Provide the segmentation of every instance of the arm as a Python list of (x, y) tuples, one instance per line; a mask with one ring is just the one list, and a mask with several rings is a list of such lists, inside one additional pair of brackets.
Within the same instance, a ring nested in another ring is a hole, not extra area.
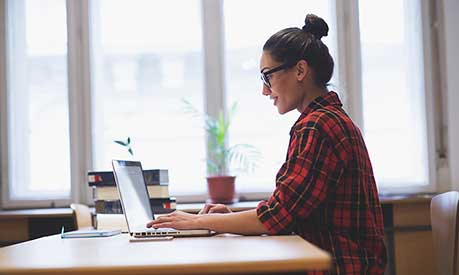
[(212, 214), (202, 215), (198, 218), (202, 224), (207, 225), (209, 229), (218, 232), (223, 232), (240, 234), (247, 235), (258, 235), (268, 233), (268, 232), (264, 227), (257, 216), (256, 209), (244, 211), (225, 214)]
[(258, 235), (268, 233), (261, 222), (258, 220), (256, 209), (244, 211), (224, 214), (217, 214), (195, 215), (179, 211), (176, 211), (168, 215), (162, 216), (155, 220), (151, 221), (147, 224), (147, 227), (152, 227), (156, 228), (169, 227), (179, 229), (206, 229), (222, 233), (231, 233), (247, 235)]
[(325, 201), (330, 188), (334, 188), (343, 173), (343, 166), (334, 154), (333, 149), (327, 139), (323, 138), (320, 134), (318, 130), (312, 127), (307, 127), (296, 133), (289, 146), (290, 155), (279, 171), (276, 180), (276, 188), (269, 200), (260, 202), (257, 209), (259, 219), (271, 234), (288, 233), (295, 230), (295, 220), (301, 220), (305, 221), (320, 204)]

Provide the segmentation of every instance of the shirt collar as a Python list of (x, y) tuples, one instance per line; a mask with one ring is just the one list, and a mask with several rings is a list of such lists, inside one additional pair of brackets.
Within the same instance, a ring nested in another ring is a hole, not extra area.
[(320, 109), (322, 109), (327, 106), (334, 106), (340, 108), (343, 106), (343, 105), (340, 100), (337, 93), (333, 91), (331, 91), (326, 94), (315, 98), (305, 109), (301, 114), (297, 121), (295, 123), (291, 130), (304, 118), (309, 114), (314, 111)]

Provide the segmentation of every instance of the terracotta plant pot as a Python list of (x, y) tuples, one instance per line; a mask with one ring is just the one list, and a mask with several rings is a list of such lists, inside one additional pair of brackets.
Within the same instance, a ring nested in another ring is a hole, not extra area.
[(235, 195), (235, 176), (213, 176), (211, 177), (207, 177), (207, 183), (209, 198), (210, 203), (233, 203)]

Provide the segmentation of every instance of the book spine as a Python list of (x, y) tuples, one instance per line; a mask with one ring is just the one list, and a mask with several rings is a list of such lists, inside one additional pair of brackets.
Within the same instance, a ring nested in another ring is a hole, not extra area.
[[(92, 186), (92, 197), (95, 201), (98, 200), (118, 200), (120, 199), (118, 191), (116, 186)], [(147, 185), (148, 193), (150, 198), (168, 199), (170, 197), (169, 193), (169, 189), (168, 185)]]
[[(88, 186), (116, 186), (114, 176), (112, 171), (88, 171)], [(166, 169), (150, 169), (143, 171), (145, 181), (147, 185), (167, 185), (169, 181), (168, 170)]]
[[(95, 206), (96, 214), (123, 214), (122, 204), (120, 200), (95, 200)], [(174, 211), (176, 207), (176, 202), (175, 198), (169, 198), (167, 199), (150, 199), (150, 204), (152, 212), (156, 214), (160, 214), (169, 213)]]

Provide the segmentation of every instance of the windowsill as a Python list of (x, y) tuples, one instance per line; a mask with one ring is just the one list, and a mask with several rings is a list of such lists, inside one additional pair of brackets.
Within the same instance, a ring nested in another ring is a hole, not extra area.
[[(43, 217), (67, 217), (72, 215), (72, 210), (69, 208), (34, 208), (32, 209), (8, 210), (0, 210), (0, 219), (7, 219), (25, 217), (34, 217), (38, 218)], [(430, 201), (431, 199), (436, 193), (420, 193), (416, 194), (386, 194), (380, 196), (380, 202), (383, 204), (406, 203), (412, 203)], [(252, 201), (246, 201), (233, 203), (228, 205), (233, 211), (241, 211), (255, 208), (258, 204), (260, 200), (254, 200)], [(206, 204), (203, 202), (201, 203), (182, 203), (178, 204), (177, 209), (183, 211), (193, 213), (197, 213)]]
[(406, 203), (425, 202), (426, 200), (430, 201), (437, 193), (391, 193), (387, 194), (380, 194), (379, 196), (381, 204)]
[(0, 220), (4, 219), (27, 218), (47, 218), (51, 217), (55, 218), (62, 217), (68, 217), (72, 215), (72, 211), (69, 207), (67, 208), (35, 208), (27, 209), (5, 210), (0, 210)]
[[(26, 217), (42, 218), (53, 217), (68, 217), (72, 215), (72, 210), (69, 208), (34, 208), (30, 209), (3, 210), (0, 210), (0, 219), (8, 219)], [(177, 209), (185, 212), (196, 213), (200, 211), (206, 203), (182, 203), (177, 206)], [(247, 201), (245, 202), (239, 202), (228, 205), (233, 211), (240, 211), (252, 209), (256, 207), (259, 201)], [(90, 209), (94, 211), (94, 207)]]

